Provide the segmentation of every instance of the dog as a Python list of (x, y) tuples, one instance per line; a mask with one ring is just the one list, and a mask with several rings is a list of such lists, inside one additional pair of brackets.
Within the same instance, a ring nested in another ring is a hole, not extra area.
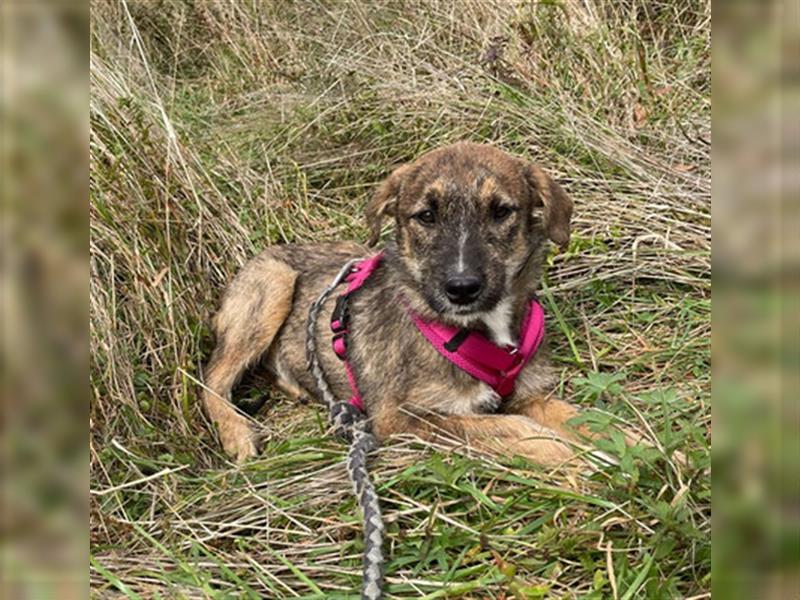
[[(378, 187), (365, 209), (370, 247), (378, 243), (385, 219), (394, 220), (394, 238), (385, 244), (380, 265), (349, 303), (347, 357), (359, 389), (371, 430), (380, 442), (401, 432), (429, 440), (458, 440), (481, 450), (520, 455), (548, 467), (574, 463), (586, 452), (575, 451), (590, 433), (567, 423), (579, 414), (576, 406), (551, 396), (558, 379), (542, 346), (518, 374), (512, 394), (504, 397), (442, 356), (416, 328), (410, 315), (481, 334), (501, 347), (514, 347), (527, 305), (536, 294), (549, 241), (564, 249), (569, 243), (573, 202), (560, 184), (535, 165), (489, 145), (461, 142), (428, 152), (411, 163), (400, 166)], [(229, 286), (213, 322), (217, 342), (205, 372), (204, 405), (227, 455), (240, 462), (258, 454), (258, 439), (247, 418), (231, 402), (231, 391), (249, 367), (263, 363), (275, 385), (292, 398), (313, 399), (316, 387), (305, 356), (306, 322), (309, 308), (348, 260), (368, 256), (369, 248), (353, 242), (272, 246), (248, 262)], [(321, 366), (335, 396), (344, 399), (351, 393), (346, 371), (331, 347), (328, 323), (336, 299), (328, 299), (316, 327)]]

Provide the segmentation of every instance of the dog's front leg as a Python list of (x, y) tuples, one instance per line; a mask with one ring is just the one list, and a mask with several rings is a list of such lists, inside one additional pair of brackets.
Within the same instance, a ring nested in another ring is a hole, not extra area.
[[(512, 415), (520, 415), (528, 417), (540, 425), (558, 433), (565, 438), (580, 442), (587, 439), (598, 439), (604, 437), (603, 433), (592, 432), (586, 425), (572, 425), (568, 422), (580, 414), (579, 408), (567, 402), (547, 396), (534, 394), (511, 399), (503, 408), (504, 413)], [(620, 428), (628, 446), (640, 445), (651, 446), (654, 445), (639, 433), (626, 428)], [(682, 453), (676, 451), (675, 456), (681, 462), (686, 462)]]
[(503, 405), (502, 412), (506, 414), (526, 416), (542, 426), (551, 429), (567, 439), (577, 440), (598, 437), (585, 426), (573, 426), (569, 424), (570, 420), (579, 415), (579, 408), (567, 402), (543, 395), (523, 395), (513, 397)]
[(454, 441), (462, 442), (482, 451), (508, 456), (519, 455), (546, 466), (556, 466), (575, 463), (576, 455), (571, 444), (552, 430), (524, 416), (514, 415), (445, 415), (398, 407), (390, 412), (385, 410), (373, 420), (373, 429), (380, 440), (396, 433), (410, 433), (431, 441), (450, 443)]

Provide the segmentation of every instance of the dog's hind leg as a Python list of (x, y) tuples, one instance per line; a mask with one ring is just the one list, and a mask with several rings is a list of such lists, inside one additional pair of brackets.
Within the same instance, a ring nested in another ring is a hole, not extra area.
[(236, 409), (230, 401), (232, 389), (246, 370), (264, 355), (290, 312), (297, 273), (285, 263), (271, 257), (268, 251), (250, 261), (237, 276), (225, 294), (221, 307), (214, 319), (214, 329), (217, 337), (216, 345), (205, 372), (204, 406), (208, 416), (218, 429), (220, 440), (226, 453), (240, 462), (257, 454), (258, 439), (246, 415)]

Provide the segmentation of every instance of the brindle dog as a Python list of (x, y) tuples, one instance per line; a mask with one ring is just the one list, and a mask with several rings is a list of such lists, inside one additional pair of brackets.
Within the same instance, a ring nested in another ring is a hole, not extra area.
[[(393, 172), (377, 190), (366, 209), (371, 245), (377, 243), (384, 217), (394, 218), (394, 240), (386, 244), (384, 261), (350, 302), (348, 353), (374, 434), (380, 441), (395, 433), (411, 433), (427, 439), (457, 438), (484, 450), (523, 455), (546, 466), (573, 462), (579, 436), (566, 422), (578, 413), (575, 407), (550, 395), (556, 381), (543, 347), (521, 372), (513, 395), (501, 401), (493, 390), (444, 359), (418, 331), (409, 316), (408, 308), (427, 318), (480, 331), (501, 345), (514, 343), (526, 305), (537, 290), (548, 238), (563, 248), (568, 244), (573, 203), (561, 186), (539, 168), (489, 145), (458, 143), (432, 151)], [(276, 385), (293, 397), (311, 397), (316, 387), (307, 366), (305, 352), (306, 322), (309, 306), (350, 258), (368, 256), (368, 249), (352, 242), (274, 246), (248, 262), (229, 287), (214, 322), (217, 344), (206, 371), (205, 407), (228, 454), (240, 461), (257, 454), (258, 439), (245, 417), (230, 402), (231, 391), (241, 375), (263, 357)], [(329, 320), (336, 293), (323, 309), (317, 327), (322, 366), (336, 398), (345, 399), (351, 395), (343, 365), (331, 350)]]

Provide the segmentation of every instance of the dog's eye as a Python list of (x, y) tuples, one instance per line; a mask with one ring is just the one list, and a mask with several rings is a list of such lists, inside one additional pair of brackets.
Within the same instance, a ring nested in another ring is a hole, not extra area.
[(492, 218), (497, 222), (501, 222), (508, 218), (514, 211), (514, 209), (507, 205), (497, 205), (492, 208)]
[(436, 216), (434, 211), (430, 209), (426, 209), (417, 213), (413, 216), (416, 220), (424, 225), (429, 226), (434, 225), (436, 221)]

